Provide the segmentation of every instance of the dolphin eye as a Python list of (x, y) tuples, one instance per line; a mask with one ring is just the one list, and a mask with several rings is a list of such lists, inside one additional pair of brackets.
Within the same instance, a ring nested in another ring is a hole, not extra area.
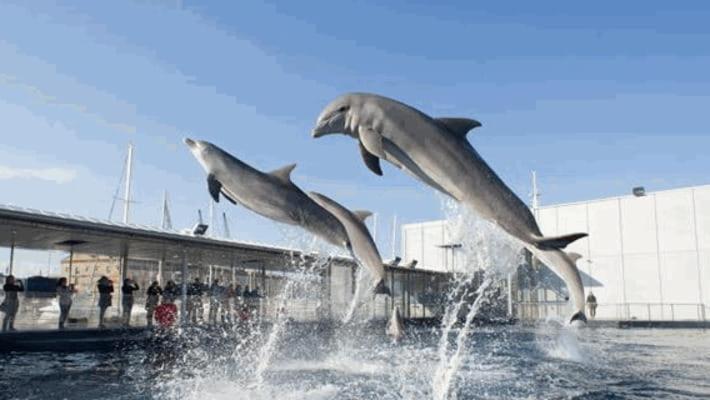
[(336, 111), (340, 112), (344, 112), (349, 108), (346, 106), (342, 106)]

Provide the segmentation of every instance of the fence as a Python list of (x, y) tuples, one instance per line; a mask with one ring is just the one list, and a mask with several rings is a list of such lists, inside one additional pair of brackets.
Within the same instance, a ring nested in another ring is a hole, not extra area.
[[(697, 303), (604, 303), (597, 306), (595, 320), (635, 320), (658, 321), (706, 321), (710, 314), (710, 306)], [(571, 310), (569, 303), (561, 301), (550, 301), (546, 302), (520, 302), (514, 303), (514, 316), (523, 320), (537, 320), (551, 318), (558, 318), (563, 319), (570, 316)], [(589, 309), (586, 309), (587, 314), (589, 317)]]

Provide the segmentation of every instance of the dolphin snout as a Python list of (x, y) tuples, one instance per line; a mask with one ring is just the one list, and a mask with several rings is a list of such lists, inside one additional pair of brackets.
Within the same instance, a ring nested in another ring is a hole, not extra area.
[(312, 138), (318, 138), (327, 135), (336, 133), (343, 132), (344, 128), (344, 124), (343, 123), (344, 119), (341, 115), (337, 115), (330, 118), (322, 118), (317, 121), (316, 125), (312, 131)]
[(329, 121), (325, 120), (326, 121), (319, 120), (316, 124), (312, 131), (312, 137), (314, 138), (318, 138), (326, 134), (325, 132)]
[(191, 148), (192, 148), (196, 147), (197, 143), (193, 140), (189, 138), (184, 138), (183, 140), (186, 145)]

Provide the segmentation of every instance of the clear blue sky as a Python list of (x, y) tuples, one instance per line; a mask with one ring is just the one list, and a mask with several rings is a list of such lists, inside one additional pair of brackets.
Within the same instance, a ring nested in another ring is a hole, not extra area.
[[(0, 15), (0, 202), (106, 218), (118, 180), (127, 142), (136, 144), (134, 222), (158, 224), (162, 191), (170, 191), (174, 224), (180, 228), (193, 223), (197, 208), (207, 208), (208, 198), (204, 174), (180, 140), (186, 136), (210, 140), (257, 168), (269, 170), (297, 161), (293, 180), (304, 189), (323, 191), (350, 207), (370, 209), (380, 214), (380, 245), (390, 254), (386, 231), (395, 213), (404, 223), (441, 217), (440, 197), (388, 165), (382, 178), (372, 175), (361, 163), (354, 141), (342, 136), (312, 140), (309, 132), (321, 108), (336, 95), (348, 91), (372, 91), (402, 100), (434, 116), (460, 116), (478, 118), (484, 126), (468, 136), (476, 149), (520, 196), (528, 199), (530, 170), (538, 170), (543, 205), (628, 193), (633, 185), (644, 185), (651, 190), (710, 183), (708, 108), (710, 101), (710, 2), (508, 2), (450, 2), (446, 5), (420, 1), (311, 2), (155, 2), (1, 2)], [(227, 209), (237, 238), (279, 243), (283, 239), (280, 227), (244, 210), (220, 204)]]

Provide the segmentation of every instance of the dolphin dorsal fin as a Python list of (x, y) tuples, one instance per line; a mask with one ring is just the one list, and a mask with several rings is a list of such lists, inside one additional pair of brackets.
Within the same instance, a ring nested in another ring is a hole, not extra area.
[(363, 222), (369, 217), (372, 215), (372, 212), (364, 210), (352, 210), (353, 214), (362, 222)]
[(578, 254), (580, 253), (572, 252), (567, 252), (568, 258), (569, 256), (572, 261), (572, 262), (576, 264), (577, 261), (582, 258), (582, 255)]
[(446, 126), (450, 131), (456, 135), (461, 137), (462, 139), (466, 137), (467, 133), (471, 130), (478, 127), (482, 126), (482, 124), (476, 120), (464, 118), (436, 118), (436, 120)]
[(290, 164), (272, 171), (271, 170), (270, 175), (274, 176), (285, 183), (292, 183), (290, 176), (292, 171), (294, 170), (297, 164), (293, 163), (295, 164)]

